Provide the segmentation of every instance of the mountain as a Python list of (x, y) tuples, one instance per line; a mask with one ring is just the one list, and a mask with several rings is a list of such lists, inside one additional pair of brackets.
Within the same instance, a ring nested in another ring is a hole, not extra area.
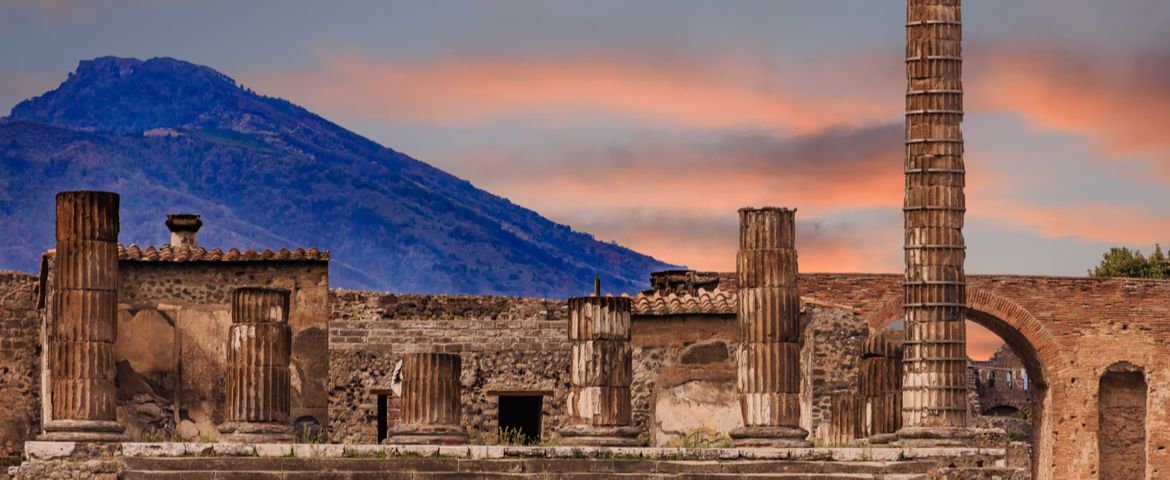
[(53, 198), (57, 191), (76, 189), (112, 190), (122, 194), (122, 244), (161, 245), (170, 239), (163, 223), (167, 212), (191, 212), (203, 215), (200, 246), (270, 248), (315, 246), (332, 251), (331, 284), (338, 287), (425, 293), (459, 293), (562, 297), (590, 292), (595, 275), (608, 292), (636, 292), (647, 286), (649, 272), (674, 266), (556, 223), (427, 164), (373, 142), (285, 100), (259, 95), (211, 68), (169, 58), (137, 59), (105, 57), (84, 61), (57, 89), (18, 104), (0, 123), (0, 232), (0, 268), (35, 270), (40, 253), (53, 246)]

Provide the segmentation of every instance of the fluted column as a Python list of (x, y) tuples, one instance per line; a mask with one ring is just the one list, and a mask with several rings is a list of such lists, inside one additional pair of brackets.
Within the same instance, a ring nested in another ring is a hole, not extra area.
[(893, 331), (889, 330), (872, 335), (863, 342), (859, 375), (859, 387), (861, 407), (862, 435), (868, 437), (870, 443), (888, 443), (894, 440), (894, 435), (901, 426), (902, 342)]
[(54, 268), (53, 317), (49, 326), (48, 365), (50, 372), (51, 398), (50, 410), (52, 417), (45, 425), (44, 440), (99, 441), (121, 441), (124, 428), (117, 422), (114, 353), (116, 326), (118, 271), (117, 245), (119, 229), (119, 195), (108, 192), (75, 191), (59, 193), (56, 198), (56, 248)]
[(903, 426), (898, 436), (908, 441), (936, 444), (956, 443), (970, 435), (966, 428), (965, 249), (962, 231), (965, 212), (963, 142), (960, 126), (963, 115), (961, 73), (961, 23), (960, 0), (909, 0), (907, 6), (906, 186), (904, 207), (906, 272), (904, 281), (906, 336), (904, 349)]
[(222, 441), (258, 443), (291, 442), (293, 438), (289, 417), (291, 392), (289, 367), (291, 350), (291, 332), (288, 322), (290, 295), (288, 291), (256, 288), (240, 288), (232, 293), (232, 324), (229, 330), (227, 368), (227, 407), (226, 422), (219, 426)]
[(838, 391), (830, 394), (830, 402), (829, 443), (834, 446), (843, 446), (852, 444), (861, 434), (861, 430), (858, 400), (858, 393), (854, 391)]
[(775, 446), (802, 447), (811, 445), (806, 439), (808, 432), (800, 427), (800, 372), (799, 363), (800, 341), (800, 301), (797, 283), (797, 253), (795, 247), (795, 210), (779, 208), (740, 209), (740, 245), (737, 257), (737, 268), (739, 345), (737, 377), (744, 427), (730, 433), (737, 446)]
[(568, 422), (561, 432), (565, 445), (618, 446), (633, 446), (639, 431), (632, 426), (631, 386), (632, 376), (632, 349), (630, 343), (631, 300), (626, 297), (593, 297), (573, 297), (568, 301), (570, 315), (568, 336), (571, 344), (570, 389), (567, 396)]
[(389, 443), (408, 444), (467, 444), (466, 431), (461, 423), (461, 358), (459, 354), (437, 353), (411, 353), (404, 356), (402, 367), (402, 395), (400, 423), (394, 427)]

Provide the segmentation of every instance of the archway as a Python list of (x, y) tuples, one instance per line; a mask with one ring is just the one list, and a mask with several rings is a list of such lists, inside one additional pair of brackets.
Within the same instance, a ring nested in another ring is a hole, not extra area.
[[(1021, 359), (1030, 382), (1032, 437), (1032, 466), (1033, 478), (1044, 479), (1046, 470), (1037, 467), (1052, 464), (1052, 421), (1050, 409), (1051, 399), (1049, 380), (1052, 366), (1060, 365), (1063, 355), (1056, 346), (1056, 339), (1043, 324), (1017, 303), (987, 291), (978, 289), (968, 289), (967, 294), (968, 320), (985, 328), (1003, 339), (1005, 343)], [(900, 294), (866, 316), (866, 321), (874, 331), (878, 331), (903, 317), (902, 298)]]

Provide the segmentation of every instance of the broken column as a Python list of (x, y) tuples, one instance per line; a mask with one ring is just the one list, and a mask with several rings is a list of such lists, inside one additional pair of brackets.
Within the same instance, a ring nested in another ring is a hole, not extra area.
[(281, 443), (293, 441), (292, 427), (289, 422), (291, 387), (289, 366), (291, 349), (291, 332), (288, 322), (290, 296), (289, 291), (257, 288), (241, 288), (233, 291), (231, 310), (232, 324), (229, 330), (226, 388), (227, 394), (226, 423), (219, 426), (222, 442)]
[(860, 437), (861, 430), (857, 392), (851, 391), (837, 391), (830, 394), (830, 410), (829, 443), (834, 446), (844, 446), (853, 444), (856, 439)]
[(394, 427), (388, 442), (398, 444), (467, 444), (467, 434), (461, 423), (461, 358), (459, 354), (441, 353), (409, 353), (404, 356), (402, 366), (402, 394), (400, 423)]
[(896, 331), (887, 330), (872, 335), (863, 342), (859, 375), (859, 388), (861, 407), (862, 435), (869, 438), (869, 443), (889, 443), (895, 440), (895, 434), (901, 425), (902, 342)]
[(630, 344), (631, 299), (627, 297), (592, 297), (573, 297), (568, 302), (570, 314), (568, 338), (571, 344), (570, 389), (567, 396), (569, 420), (561, 432), (564, 444), (588, 446), (633, 446), (637, 444), (638, 429), (632, 426), (631, 384), (632, 378), (632, 348)]
[(903, 425), (897, 436), (909, 444), (958, 445), (971, 435), (966, 428), (966, 344), (965, 340), (966, 288), (964, 268), (965, 250), (962, 228), (965, 214), (963, 144), (960, 126), (963, 115), (961, 73), (961, 17), (959, 0), (909, 0), (907, 6), (907, 71), (905, 195), (904, 210), (906, 268), (904, 282), (904, 304), (906, 339), (904, 346)]
[(40, 439), (55, 441), (122, 441), (124, 428), (116, 421), (115, 355), (118, 270), (117, 244), (119, 229), (119, 195), (110, 192), (72, 191), (56, 195), (56, 241), (54, 278), (53, 313), (48, 334), (48, 368), (50, 372), (51, 418), (44, 425), (45, 434)]
[(744, 427), (730, 432), (736, 446), (763, 447), (806, 447), (812, 444), (806, 440), (808, 432), (800, 427), (800, 372), (799, 363), (800, 341), (800, 301), (797, 284), (797, 253), (794, 246), (795, 228), (795, 209), (770, 208), (745, 208), (740, 210), (740, 246), (737, 256), (737, 268), (739, 345), (737, 377)]

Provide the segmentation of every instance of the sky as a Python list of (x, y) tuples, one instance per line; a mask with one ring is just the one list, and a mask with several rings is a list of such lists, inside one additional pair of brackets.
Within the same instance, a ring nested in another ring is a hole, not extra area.
[[(743, 1), (642, 0), (276, 1), (136, 1), (0, 0), (0, 111), (57, 86), (81, 60), (106, 55), (177, 58), (213, 67), (262, 94), (287, 98), (353, 131), (450, 172), (557, 221), (676, 264), (703, 270), (734, 270), (738, 207), (771, 205), (797, 208), (799, 267), (806, 272), (899, 272), (903, 264), (901, 227), (904, 86), (904, 2), (887, 0)], [(1148, 251), (1170, 234), (1170, 3), (1163, 0), (978, 0), (964, 4), (968, 272), (1084, 276), (1109, 247), (1123, 245)], [(969, 332), (972, 357), (984, 357), (999, 344), (991, 333), (975, 328)]]

